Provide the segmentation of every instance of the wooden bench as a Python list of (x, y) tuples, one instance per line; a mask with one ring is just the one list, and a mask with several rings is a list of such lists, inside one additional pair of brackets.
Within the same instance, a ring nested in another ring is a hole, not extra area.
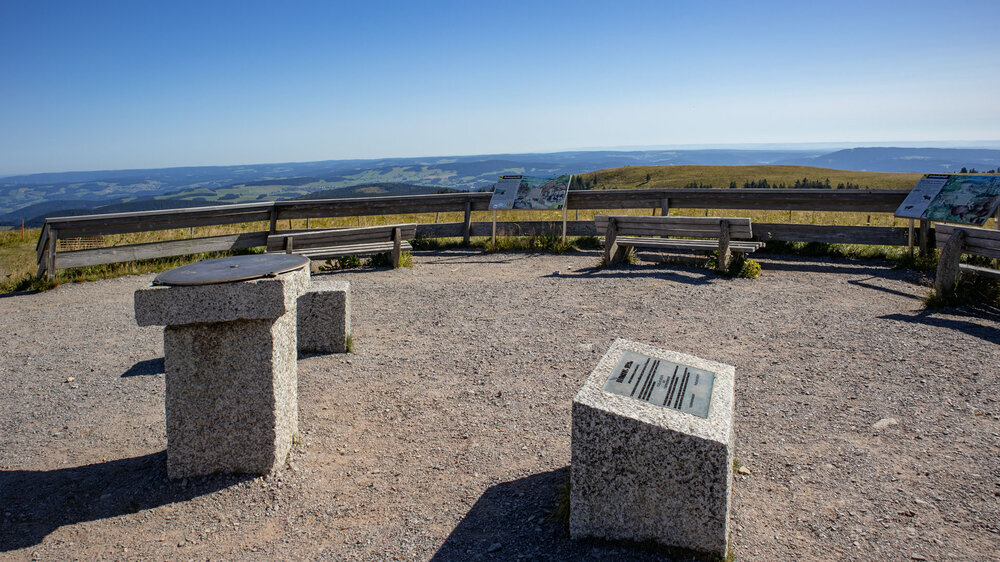
[(935, 236), (937, 248), (942, 248), (935, 281), (935, 291), (939, 297), (952, 288), (962, 272), (1000, 279), (1000, 270), (960, 263), (960, 254), (965, 253), (991, 258), (1000, 258), (1000, 231), (976, 227), (937, 223), (935, 227)]
[(268, 235), (266, 251), (294, 253), (308, 257), (314, 260), (326, 260), (350, 255), (367, 256), (386, 252), (390, 252), (394, 269), (399, 267), (401, 252), (413, 250), (408, 240), (416, 237), (416, 223), (368, 227), (348, 228), (285, 233)]
[[(751, 253), (764, 246), (763, 242), (732, 239), (737, 238), (748, 239), (752, 237), (751, 220), (747, 218), (723, 217), (675, 217), (667, 216), (595, 215), (595, 224), (599, 234), (605, 233), (605, 257), (608, 265), (619, 263), (628, 247), (668, 250), (676, 252), (706, 252), (718, 250), (718, 270), (723, 271), (728, 267), (731, 254)], [(680, 238), (666, 238), (667, 236), (684, 237)]]

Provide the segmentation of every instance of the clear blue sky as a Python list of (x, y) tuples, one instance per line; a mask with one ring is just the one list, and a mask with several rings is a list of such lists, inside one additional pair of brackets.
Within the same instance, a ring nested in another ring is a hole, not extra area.
[(102, 2), (0, 0), (0, 174), (51, 171), (320, 160), (324, 159), (546, 151), (590, 147), (794, 142), (1000, 140), (1000, 1), (812, 2), (627, 1), (602, 2), (256, 2), (238, 1)]

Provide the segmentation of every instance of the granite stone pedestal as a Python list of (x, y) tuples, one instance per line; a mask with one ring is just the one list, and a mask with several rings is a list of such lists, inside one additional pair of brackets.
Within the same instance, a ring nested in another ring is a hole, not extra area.
[(592, 537), (620, 540), (655, 541), (664, 545), (723, 555), (727, 552), (733, 457), (733, 383), (734, 367), (619, 339), (614, 342), (575, 397), (572, 406), (572, 437), (570, 533), (573, 538)]
[(217, 473), (269, 474), (284, 464), (298, 426), (297, 391), (297, 300), (309, 287), (309, 271), (305, 267), (295, 271), (253, 280), (189, 286), (159, 286), (135, 291), (135, 315), (139, 326), (164, 325), (164, 346), (166, 393), (167, 471), (170, 479)]
[(312, 278), (309, 290), (298, 299), (298, 350), (302, 353), (347, 353), (347, 337), (351, 334), (350, 317), (350, 282), (320, 276)]

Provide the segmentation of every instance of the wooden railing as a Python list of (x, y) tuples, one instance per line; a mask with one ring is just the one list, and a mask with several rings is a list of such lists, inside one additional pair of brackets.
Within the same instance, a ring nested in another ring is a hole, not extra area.
[[(96, 215), (47, 218), (37, 243), (38, 275), (53, 275), (57, 269), (263, 246), (269, 233), (277, 232), (278, 220), (449, 212), (464, 212), (464, 222), (418, 225), (417, 237), (455, 237), (488, 236), (494, 231), (492, 222), (471, 222), (472, 212), (488, 210), (491, 193), (461, 193), (391, 197), (286, 201)], [(671, 209), (719, 209), (882, 213), (895, 211), (908, 192), (903, 190), (711, 189), (570, 190), (567, 200), (567, 210), (647, 209), (664, 215)], [(885, 227), (754, 223), (755, 237), (762, 240), (801, 241), (893, 245), (906, 245), (912, 242), (911, 233), (904, 227)], [(70, 251), (56, 251), (59, 239), (254, 222), (269, 223), (269, 229), (265, 231)], [(501, 236), (536, 234), (563, 230), (563, 221), (497, 222), (496, 233)], [(576, 236), (596, 234), (593, 221), (566, 220), (566, 234)], [(920, 230), (921, 248), (926, 249), (932, 241), (927, 223), (922, 223)]]

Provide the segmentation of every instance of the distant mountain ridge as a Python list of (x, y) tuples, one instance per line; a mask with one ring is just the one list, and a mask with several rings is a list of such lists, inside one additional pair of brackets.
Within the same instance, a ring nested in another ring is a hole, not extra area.
[[(291, 163), (33, 174), (0, 178), (0, 224), (16, 224), (62, 213), (77, 214), (115, 204), (115, 209), (140, 209), (302, 198), (318, 192), (329, 194), (337, 190), (371, 185), (406, 185), (457, 190), (481, 189), (492, 184), (501, 173), (546, 176), (583, 173), (626, 166), (704, 165), (742, 166), (753, 165), (793, 165), (882, 172), (956, 172), (964, 167), (986, 170), (1000, 168), (1000, 150), (956, 148), (880, 148), (870, 147), (827, 152), (811, 150), (730, 150), (710, 149), (686, 150), (588, 151), (438, 157), (337, 160)], [(391, 193), (402, 193), (397, 186)]]

